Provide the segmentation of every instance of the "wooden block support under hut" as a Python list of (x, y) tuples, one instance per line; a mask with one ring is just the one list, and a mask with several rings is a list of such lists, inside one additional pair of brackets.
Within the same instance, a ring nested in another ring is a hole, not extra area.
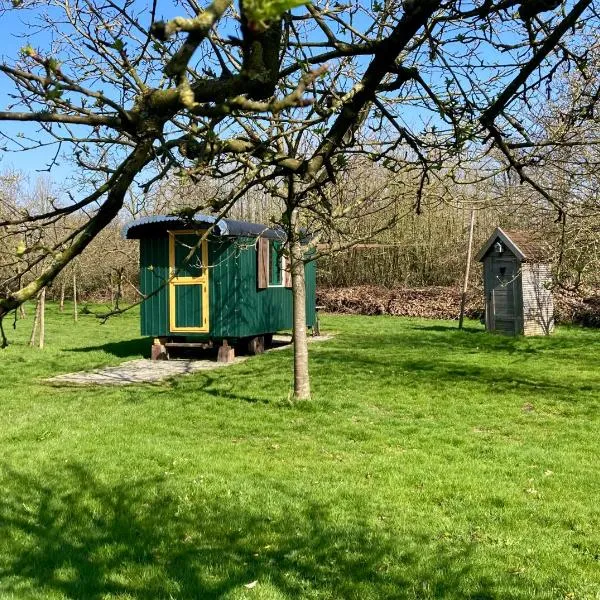
[(519, 231), (509, 231), (497, 228), (479, 251), (476, 259), (484, 264), (485, 320), (486, 330), (512, 335), (549, 335), (554, 328), (551, 269), (543, 243), (537, 240), (530, 234)]
[[(262, 352), (274, 332), (292, 328), (292, 300), (291, 277), (287, 264), (285, 249), (286, 238), (283, 231), (256, 224), (230, 219), (217, 219), (207, 215), (196, 215), (190, 219), (167, 215), (142, 218), (127, 225), (123, 232), (125, 239), (140, 239), (140, 289), (145, 298), (141, 308), (141, 335), (155, 337), (152, 358), (167, 358), (169, 348), (184, 347), (220, 346), (219, 361), (232, 361), (236, 347), (252, 353)], [(315, 263), (309, 262), (305, 265), (306, 285), (306, 323), (309, 328), (315, 324), (316, 285)], [(211, 231), (205, 240), (200, 239), (211, 226)]]

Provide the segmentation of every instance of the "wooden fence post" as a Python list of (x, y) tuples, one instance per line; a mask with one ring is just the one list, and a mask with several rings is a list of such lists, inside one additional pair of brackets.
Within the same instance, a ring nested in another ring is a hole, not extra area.
[(33, 324), (32, 326), (32, 330), (30, 338), (29, 345), (33, 347), (35, 344), (35, 340), (39, 321), (40, 305), (40, 294), (38, 297), (35, 311)]
[(77, 322), (78, 320), (78, 316), (77, 293), (77, 283), (76, 274), (74, 270), (73, 273), (73, 302), (74, 304), (73, 309), (73, 313), (74, 321)]
[(42, 349), (44, 348), (45, 338), (45, 305), (46, 289), (47, 288), (43, 287), (40, 293), (39, 306), (39, 348)]
[(64, 276), (61, 281), (60, 292), (60, 300), (59, 309), (61, 313), (64, 312), (64, 308), (65, 292), (66, 282)]
[(469, 278), (472, 250), (475, 215), (475, 210), (471, 209), (471, 214), (467, 257), (463, 289), (461, 297), (459, 321), (459, 329), (463, 328), (464, 315)]

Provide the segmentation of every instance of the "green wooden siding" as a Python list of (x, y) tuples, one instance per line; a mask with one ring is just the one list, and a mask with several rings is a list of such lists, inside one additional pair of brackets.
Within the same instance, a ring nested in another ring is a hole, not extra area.
[(238, 303), (240, 296), (237, 282), (239, 265), (239, 255), (241, 251), (238, 247), (235, 239), (223, 238), (218, 238), (214, 240), (209, 240), (209, 275), (210, 335), (216, 338), (231, 336), (237, 325), (239, 310)]
[[(237, 338), (269, 333), (292, 327), (292, 290), (282, 287), (270, 287), (260, 291), (257, 287), (257, 259), (254, 238), (213, 238), (208, 241), (209, 264), (209, 334), (179, 334), (169, 332), (168, 286), (158, 289), (168, 279), (169, 256), (168, 237), (165, 231), (164, 237), (141, 239), (140, 268), (141, 292), (146, 295), (154, 294), (142, 304), (141, 319), (141, 335), (160, 337), (172, 335), (199, 338)], [(200, 291), (195, 295), (182, 289), (180, 301), (185, 302), (189, 293), (190, 309), (176, 308), (177, 326), (196, 326), (201, 304)], [(310, 262), (306, 268), (307, 326), (313, 326), (315, 319), (316, 273), (315, 264)], [(178, 284), (177, 288), (187, 288)]]
[(140, 240), (140, 290), (147, 298), (141, 305), (141, 334), (151, 336), (167, 336), (169, 329), (168, 290), (166, 286), (159, 290), (160, 286), (169, 280), (169, 260), (168, 237), (165, 232), (164, 236), (144, 239)]
[[(219, 338), (228, 336), (245, 337), (291, 328), (291, 291), (282, 287), (271, 287), (261, 290), (257, 289), (257, 259), (254, 239), (237, 238), (232, 240), (220, 240), (209, 243), (210, 267), (210, 276), (211, 336)], [(212, 307), (218, 307), (215, 311)]]
[(175, 286), (175, 302), (176, 306), (175, 317), (175, 325), (177, 328), (198, 327), (202, 327), (203, 323), (202, 304), (202, 284), (178, 284)]

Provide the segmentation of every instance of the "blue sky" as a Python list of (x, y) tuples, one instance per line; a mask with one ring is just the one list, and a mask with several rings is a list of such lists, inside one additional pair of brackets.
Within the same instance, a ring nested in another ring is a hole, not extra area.
[[(0, 38), (0, 59), (10, 64), (19, 55), (20, 49), (29, 44), (35, 48), (47, 48), (50, 43), (50, 36), (45, 32), (27, 25), (35, 14), (33, 10), (19, 9), (0, 14), (0, 30), (3, 34)], [(0, 172), (7, 169), (16, 169), (28, 174), (32, 180), (39, 176), (39, 172), (45, 170), (56, 154), (56, 145), (22, 152), (0, 152)], [(12, 122), (0, 121), (0, 132), (15, 139), (22, 134), (35, 136), (40, 127), (36, 124), (24, 122)], [(52, 179), (58, 182), (66, 182), (73, 172), (73, 167), (67, 159), (60, 157), (51, 172)], [(0, 74), (0, 110), (10, 110), (9, 106), (14, 100), (9, 96), (13, 86), (12, 82), (4, 76)], [(156, 17), (167, 19), (182, 13), (172, 1), (158, 1), (159, 8)], [(142, 0), (138, 3), (140, 8), (146, 7), (147, 3)], [(5, 141), (0, 139), (0, 145), (4, 145)]]
[[(37, 14), (35, 10), (21, 9), (10, 10), (0, 15), (0, 30), (8, 33), (0, 38), (0, 58), (10, 64), (18, 57), (20, 49), (30, 44), (35, 49), (50, 48), (51, 39), (49, 34), (29, 25)], [(56, 153), (56, 145), (23, 152), (0, 152), (0, 172), (11, 167), (30, 174), (31, 178), (35, 178), (39, 171), (45, 170), (50, 162), (54, 160)], [(2, 133), (14, 139), (18, 139), (23, 135), (35, 137), (40, 127), (34, 123), (0, 121), (0, 129)], [(158, 0), (156, 20), (167, 19), (183, 14), (181, 5), (173, 0)], [(66, 181), (73, 172), (73, 168), (69, 161), (59, 157), (51, 172), (52, 178), (60, 182)], [(13, 85), (9, 79), (0, 74), (0, 110), (11, 110), (10, 105), (14, 100), (10, 98), (9, 93)], [(135, 3), (135, 8), (142, 11), (142, 19), (147, 16), (147, 22), (143, 24), (148, 26), (150, 19), (150, 12), (146, 10), (149, 3), (147, 0), (140, 0)], [(209, 0), (201, 0), (201, 4), (207, 4)], [(0, 139), (0, 145), (5, 144), (5, 140)], [(365, 0), (369, 7), (371, 0)], [(231, 30), (231, 34), (237, 33)]]
[[(22, 21), (24, 14), (19, 11), (8, 11), (8, 13), (0, 16), (0, 30), (4, 32), (0, 39), (0, 56), (3, 61), (10, 62), (18, 53), (20, 49), (25, 45), (27, 40), (21, 37), (26, 29)], [(0, 170), (14, 168), (35, 174), (36, 165), (45, 163), (49, 154), (47, 150), (28, 153), (9, 154), (1, 153)], [(36, 128), (30, 125), (1, 121), (0, 126), (2, 133), (12, 137), (20, 133), (35, 132)], [(12, 100), (9, 95), (12, 84), (6, 77), (0, 76), (0, 105), (3, 110), (8, 110), (8, 105)], [(0, 144), (5, 144), (3, 139)]]
[[(34, 15), (34, 11), (23, 9), (18, 10), (10, 10), (0, 16), (0, 31), (5, 32), (0, 38), (0, 57), (2, 61), (11, 64), (19, 54), (21, 48), (29, 44), (35, 48), (47, 48), (51, 41), (50, 37), (46, 32), (34, 29), (28, 23)], [(0, 172), (7, 169), (16, 169), (28, 174), (32, 181), (39, 176), (39, 172), (45, 170), (56, 154), (56, 147), (52, 146), (21, 152), (0, 152)], [(15, 138), (23, 134), (35, 136), (40, 127), (35, 124), (24, 122), (14, 122), (0, 121), (0, 129), (4, 135)], [(12, 81), (0, 74), (0, 110), (10, 110), (10, 104), (15, 101), (9, 95), (13, 87)], [(52, 179), (58, 182), (67, 181), (73, 170), (72, 164), (60, 157), (51, 172)], [(2, 139), (0, 144), (4, 145), (6, 140)]]
[[(5, 33), (0, 39), (0, 56), (10, 62), (19, 54), (19, 49), (28, 44), (36, 48), (48, 47), (50, 40), (47, 33), (32, 30), (26, 26), (26, 21), (31, 18), (31, 12), (27, 10), (10, 10), (4, 14), (0, 14), (0, 30)], [(12, 167), (28, 173), (35, 177), (37, 171), (45, 169), (48, 163), (56, 153), (56, 147), (49, 147), (23, 153), (1, 153), (0, 170)], [(38, 128), (36, 124), (0, 122), (0, 129), (4, 134), (14, 138), (21, 133), (34, 134)], [(157, 18), (170, 18), (181, 13), (181, 8), (172, 0), (159, 0)], [(73, 171), (68, 161), (59, 158), (59, 165), (52, 170), (52, 178), (63, 183)], [(6, 110), (11, 101), (8, 94), (12, 83), (5, 77), (0, 75), (0, 110)], [(420, 120), (419, 105), (408, 105), (402, 108), (404, 119), (416, 122)], [(449, 76), (437, 67), (431, 69), (429, 77), (431, 82), (437, 78), (438, 83)], [(483, 47), (479, 52), (481, 59), (488, 64), (486, 68), (490, 71), (489, 65), (493, 58)], [(511, 32), (507, 31), (504, 35), (504, 42), (511, 41)], [(141, 8), (146, 6), (146, 0), (139, 0), (136, 5)], [(370, 7), (370, 0), (361, 0), (366, 8)], [(359, 30), (363, 24), (357, 21), (356, 25)], [(523, 27), (519, 23), (514, 23), (515, 27)], [(490, 88), (489, 93), (493, 96), (495, 92)], [(495, 84), (502, 85), (502, 79)], [(427, 117), (432, 115), (423, 112)]]

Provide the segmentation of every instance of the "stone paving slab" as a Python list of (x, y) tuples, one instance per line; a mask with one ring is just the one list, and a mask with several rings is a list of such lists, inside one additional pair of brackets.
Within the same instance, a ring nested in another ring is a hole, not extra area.
[(234, 363), (219, 363), (215, 360), (201, 359), (177, 359), (165, 361), (153, 361), (149, 359), (139, 359), (125, 362), (119, 365), (92, 371), (71, 373), (56, 376), (46, 380), (52, 383), (93, 385), (123, 385), (140, 383), (157, 382), (169, 377), (188, 374), (202, 370), (216, 369), (245, 360), (248, 357), (237, 357)]
[[(211, 370), (226, 367), (233, 364), (238, 364), (247, 360), (250, 356), (239, 356), (229, 363), (218, 363), (215, 357), (195, 359), (177, 359), (153, 361), (149, 359), (138, 359), (122, 363), (118, 365), (86, 372), (67, 373), (44, 380), (56, 384), (93, 385), (123, 385), (158, 382), (170, 377), (188, 374), (204, 370)], [(268, 351), (280, 350), (289, 347), (292, 336), (274, 335), (274, 341), (277, 345)], [(311, 342), (325, 341), (333, 336), (317, 336), (308, 339)]]

